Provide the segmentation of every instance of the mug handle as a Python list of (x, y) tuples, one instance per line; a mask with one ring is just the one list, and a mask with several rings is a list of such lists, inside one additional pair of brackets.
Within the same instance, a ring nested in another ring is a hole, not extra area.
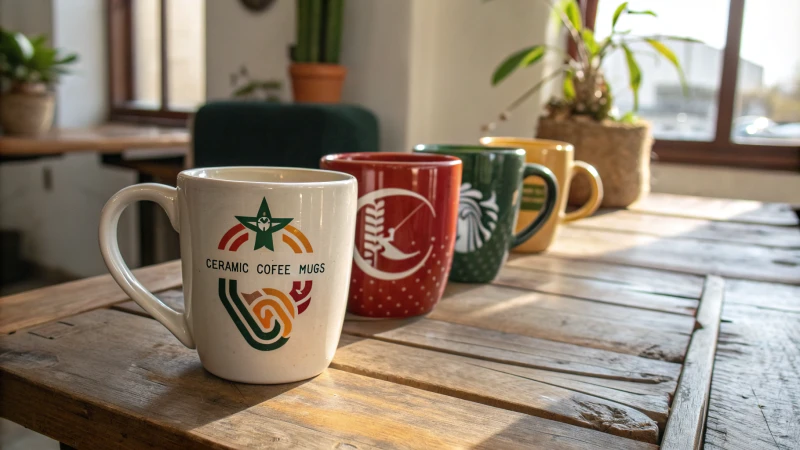
[(174, 310), (162, 302), (143, 286), (135, 277), (125, 263), (119, 249), (117, 229), (120, 216), (126, 207), (138, 201), (152, 201), (160, 205), (166, 213), (174, 229), (179, 232), (179, 222), (177, 192), (175, 188), (160, 184), (146, 183), (126, 187), (114, 195), (106, 204), (101, 213), (99, 229), (99, 239), (101, 253), (111, 275), (125, 293), (154, 318), (163, 324), (182, 343), (189, 348), (195, 348), (195, 344), (185, 315)]
[(569, 213), (565, 214), (562, 220), (564, 223), (573, 221), (587, 217), (591, 215), (600, 207), (604, 194), (602, 181), (598, 172), (592, 165), (582, 161), (575, 161), (572, 169), (571, 178), (580, 173), (586, 175), (589, 179), (591, 191), (589, 200), (582, 206), (578, 209)]
[(545, 183), (547, 192), (543, 207), (540, 213), (535, 220), (519, 233), (515, 235), (512, 243), (511, 248), (518, 246), (530, 239), (549, 218), (555, 209), (557, 198), (558, 190), (556, 178), (552, 171), (546, 167), (542, 165), (530, 163), (526, 163), (523, 175), (523, 180), (530, 176), (536, 176), (542, 179)]

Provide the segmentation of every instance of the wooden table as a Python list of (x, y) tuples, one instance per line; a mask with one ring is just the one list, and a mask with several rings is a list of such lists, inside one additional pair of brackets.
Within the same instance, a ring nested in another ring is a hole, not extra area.
[[(63, 129), (55, 128), (45, 133), (34, 136), (0, 136), (0, 162), (43, 158), (77, 153), (94, 152), (102, 154), (102, 163), (136, 171), (139, 183), (150, 182), (158, 182), (175, 185), (176, 174), (185, 168), (185, 158), (188, 154), (191, 138), (189, 131), (185, 129), (167, 128), (132, 124), (107, 123), (98, 126), (75, 129)], [(144, 265), (155, 263), (155, 215), (159, 213), (150, 202), (141, 202), (138, 206), (139, 210), (140, 240), (140, 262)]]
[[(653, 194), (627, 211), (607, 212), (566, 227), (551, 250), (541, 255), (514, 255), (495, 282), (485, 285), (450, 284), (441, 303), (427, 317), (404, 321), (368, 321), (348, 318), (332, 367), (314, 379), (286, 385), (258, 386), (226, 382), (203, 371), (195, 351), (188, 350), (127, 298), (107, 275), (0, 299), (0, 415), (77, 448), (461, 448), (693, 448), (798, 448), (800, 442), (800, 234), (797, 217), (787, 206)], [(138, 270), (139, 278), (169, 304), (182, 308), (180, 264), (172, 262)]]
[(43, 134), (34, 136), (0, 136), (0, 156), (7, 157), (26, 157), (56, 155), (78, 152), (120, 153), (129, 149), (159, 148), (187, 148), (191, 139), (189, 133), (186, 129), (174, 129), (128, 124), (109, 123), (94, 127), (78, 129), (61, 129), (55, 128)]

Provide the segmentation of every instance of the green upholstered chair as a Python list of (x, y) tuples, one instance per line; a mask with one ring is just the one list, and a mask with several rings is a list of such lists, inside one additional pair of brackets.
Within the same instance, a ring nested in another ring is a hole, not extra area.
[(208, 103), (198, 110), (193, 121), (193, 166), (198, 167), (249, 165), (318, 168), (320, 158), (326, 154), (346, 152), (379, 152), (379, 134), (377, 118), (370, 111), (354, 105), (287, 104), (262, 102), (224, 101)]

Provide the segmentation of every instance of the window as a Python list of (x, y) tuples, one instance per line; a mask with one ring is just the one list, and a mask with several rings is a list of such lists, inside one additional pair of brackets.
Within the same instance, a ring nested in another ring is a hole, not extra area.
[(110, 75), (110, 120), (131, 121), (180, 126), (185, 125), (188, 114), (205, 100), (205, 17), (204, 2), (195, 0), (108, 0), (108, 24)]
[[(651, 0), (631, 0), (628, 7), (633, 10), (653, 10), (660, 16), (656, 19), (645, 15), (623, 17), (616, 29), (631, 30), (633, 34), (667, 34), (697, 38), (703, 43), (667, 42), (682, 62), (689, 94), (685, 96), (675, 69), (645, 46), (631, 46), (642, 54), (638, 58), (643, 71), (639, 115), (652, 122), (655, 141), (654, 150), (660, 161), (796, 170), (800, 169), (800, 2), (793, 0), (675, 0), (667, 2)], [(607, 59), (603, 69), (615, 95), (618, 107), (624, 112), (633, 108), (624, 55), (619, 53)], [(588, 26), (593, 25), (598, 36), (606, 36), (610, 31), (611, 19), (619, 1), (605, 0), (588, 0), (584, 2)]]

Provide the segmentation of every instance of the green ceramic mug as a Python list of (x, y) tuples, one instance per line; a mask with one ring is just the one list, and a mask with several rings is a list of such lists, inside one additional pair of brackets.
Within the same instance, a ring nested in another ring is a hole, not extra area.
[[(557, 182), (554, 174), (545, 166), (525, 162), (526, 152), (519, 148), (497, 148), (463, 145), (416, 145), (414, 151), (451, 155), (460, 158), (463, 163), (463, 169), (458, 218), (457, 233), (450, 279), (457, 282), (485, 283), (494, 279), (507, 258), (509, 250), (531, 238), (548, 219), (555, 209), (557, 194)], [(515, 235), (514, 230), (520, 206), (522, 181), (529, 176), (535, 176), (544, 180), (546, 187), (546, 195), (541, 213), (525, 228)]]

